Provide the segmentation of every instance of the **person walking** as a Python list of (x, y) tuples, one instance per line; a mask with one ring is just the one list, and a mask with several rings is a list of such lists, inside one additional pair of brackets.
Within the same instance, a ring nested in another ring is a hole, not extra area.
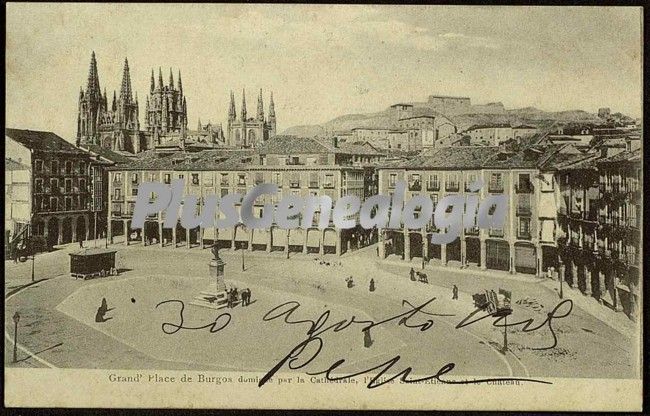
[(453, 285), (452, 292), (452, 300), (458, 300), (458, 287), (455, 285)]
[(413, 268), (411, 266), (410, 273), (410, 280), (412, 281), (416, 281), (415, 274), (415, 272)]
[(369, 290), (370, 292), (374, 292), (375, 290), (375, 283), (373, 278), (371, 278), (369, 286)]

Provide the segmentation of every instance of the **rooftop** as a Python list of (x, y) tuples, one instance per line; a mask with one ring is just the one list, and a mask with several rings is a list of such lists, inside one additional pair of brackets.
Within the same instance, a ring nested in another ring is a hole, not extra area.
[(30, 149), (48, 152), (55, 152), (72, 154), (85, 155), (85, 152), (59, 136), (51, 132), (15, 129), (10, 128), (6, 128), (5, 131), (6, 136), (20, 143)]

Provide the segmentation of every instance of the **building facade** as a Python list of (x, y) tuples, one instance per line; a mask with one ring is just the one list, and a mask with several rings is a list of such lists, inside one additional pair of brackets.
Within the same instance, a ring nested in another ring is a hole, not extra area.
[(144, 136), (140, 131), (138, 103), (137, 92), (135, 96), (132, 90), (128, 60), (125, 60), (119, 97), (114, 92), (111, 106), (109, 107), (106, 91), (101, 92), (96, 58), (93, 51), (91, 59), (86, 89), (82, 88), (79, 95), (76, 144), (81, 145), (99, 145), (106, 148), (117, 150), (122, 150), (136, 153), (144, 149), (146, 145)]
[(256, 217), (262, 215), (266, 204), (276, 204), (285, 196), (329, 196), (334, 203), (342, 196), (357, 195), (362, 201), (374, 185), (366, 182), (372, 179), (363, 163), (369, 156), (355, 153), (353, 148), (336, 146), (316, 139), (287, 136), (276, 136), (257, 149), (249, 149), (232, 151), (218, 150), (204, 151), (194, 155), (176, 154), (162, 157), (148, 152), (132, 162), (110, 168), (109, 183), (110, 212), (109, 217), (109, 238), (123, 234), (125, 245), (137, 240), (145, 245), (154, 243), (163, 246), (176, 247), (180, 244), (189, 247), (212, 245), (237, 249), (314, 253), (341, 253), (371, 242), (371, 232), (357, 228), (349, 230), (336, 230), (332, 223), (324, 230), (317, 229), (318, 211), (313, 226), (306, 229), (285, 230), (275, 225), (268, 230), (250, 230), (240, 224), (233, 228), (219, 229), (212, 228), (187, 230), (178, 225), (171, 229), (163, 229), (164, 213), (149, 216), (143, 229), (135, 232), (130, 228), (139, 185), (144, 181), (160, 181), (169, 185), (173, 180), (182, 179), (185, 185), (184, 195), (196, 195), (201, 202), (209, 195), (222, 196), (235, 193), (245, 194), (255, 186), (264, 183), (274, 183), (280, 188), (278, 195), (266, 195), (257, 199), (254, 209)]
[(276, 135), (277, 122), (273, 98), (273, 94), (271, 92), (269, 106), (268, 115), (265, 119), (262, 91), (260, 88), (257, 105), (257, 109), (255, 117), (248, 117), (246, 102), (245, 91), (242, 92), (242, 102), (240, 115), (237, 117), (234, 94), (231, 91), (228, 119), (226, 145), (235, 148), (253, 148), (261, 146), (264, 142)]
[(5, 129), (6, 157), (22, 168), (12, 170), (9, 186), (12, 192), (8, 195), (6, 187), (6, 204), (10, 211), (5, 217), (5, 230), (11, 231), (10, 243), (15, 244), (29, 236), (44, 236), (50, 247), (54, 245), (89, 239), (93, 228), (93, 218), (91, 160), (88, 154), (53, 133), (38, 131), (11, 129)]

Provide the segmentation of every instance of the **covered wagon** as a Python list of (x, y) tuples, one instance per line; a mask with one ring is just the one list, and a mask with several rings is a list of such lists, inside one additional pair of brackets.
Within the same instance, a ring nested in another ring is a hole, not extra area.
[(117, 274), (117, 270), (115, 266), (116, 250), (100, 248), (90, 248), (70, 253), (70, 273), (72, 277), (79, 278), (88, 279), (96, 277), (102, 277), (110, 275)]

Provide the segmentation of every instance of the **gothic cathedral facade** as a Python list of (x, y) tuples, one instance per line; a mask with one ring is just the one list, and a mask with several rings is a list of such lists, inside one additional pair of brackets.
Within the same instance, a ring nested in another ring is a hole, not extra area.
[(265, 119), (262, 92), (260, 88), (257, 106), (257, 112), (255, 117), (247, 117), (245, 91), (243, 91), (241, 113), (239, 119), (237, 115), (234, 95), (231, 90), (227, 130), (227, 136), (226, 145), (230, 147), (239, 148), (256, 148), (270, 138), (276, 135), (276, 118), (272, 93), (271, 92), (267, 119)]
[(76, 141), (77, 145), (97, 145), (106, 148), (136, 153), (142, 151), (146, 141), (145, 137), (140, 131), (137, 92), (134, 99), (131, 83), (128, 60), (125, 60), (119, 98), (114, 91), (112, 103), (109, 109), (107, 98), (106, 89), (101, 93), (96, 57), (93, 51), (91, 59), (86, 89), (81, 88), (79, 96), (77, 125), (78, 124)]

